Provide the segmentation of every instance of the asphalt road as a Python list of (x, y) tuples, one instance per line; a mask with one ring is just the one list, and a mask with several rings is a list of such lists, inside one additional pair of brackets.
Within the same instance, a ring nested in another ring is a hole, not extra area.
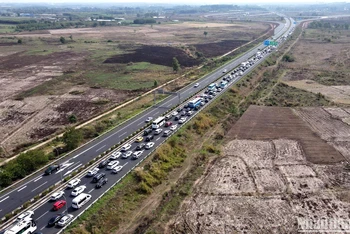
[[(179, 105), (178, 95), (171, 95), (160, 103), (128, 121), (106, 134), (91, 142), (67, 157), (59, 164), (62, 164), (60, 171), (48, 176), (44, 176), (42, 170), (14, 187), (8, 192), (0, 196), (0, 218), (15, 209), (61, 180), (61, 176), (65, 177), (73, 171), (90, 161), (98, 155), (119, 142), (146, 124), (145, 119), (150, 116), (156, 118), (173, 107)], [(230, 71), (255, 54), (257, 50), (266, 47), (263, 45), (259, 46), (198, 81), (200, 87), (194, 88), (192, 84), (180, 90), (181, 100), (184, 100), (224, 75), (222, 71), (226, 69)], [(99, 189), (94, 189), (94, 184), (91, 183), (91, 178), (81, 178), (81, 185), (85, 184), (87, 188), (84, 192), (91, 194), (92, 198), (86, 206), (101, 195), (107, 188), (120, 179), (141, 160), (148, 155), (147, 150), (145, 150), (140, 158), (136, 160), (126, 159), (120, 159), (120, 164), (124, 166), (122, 171), (117, 174), (112, 174), (107, 170), (108, 184)], [(56, 233), (60, 230), (57, 228), (47, 228), (46, 224), (50, 217), (55, 213), (60, 213), (51, 211), (52, 203), (47, 202), (35, 210), (35, 218), (38, 223), (38, 230), (42, 230), (45, 233)], [(68, 212), (75, 216), (82, 212), (83, 208), (74, 211), (71, 207), (70, 190), (65, 190), (65, 196), (67, 199)], [(275, 29), (275, 37), (279, 37), (289, 26), (289, 20), (286, 25), (282, 24)], [(155, 144), (154, 148), (164, 142), (166, 138), (161, 134), (153, 140)], [(230, 82), (232, 83), (237, 82), (240, 77)], [(136, 143), (133, 143), (132, 149), (136, 148)]]

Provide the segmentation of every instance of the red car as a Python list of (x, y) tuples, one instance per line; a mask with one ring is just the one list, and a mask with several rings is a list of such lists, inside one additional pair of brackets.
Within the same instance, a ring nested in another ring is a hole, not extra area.
[(66, 201), (64, 200), (60, 200), (56, 202), (53, 204), (53, 210), (57, 211), (58, 210), (66, 205)]
[(168, 127), (172, 125), (172, 122), (166, 122), (165, 125), (165, 127)]

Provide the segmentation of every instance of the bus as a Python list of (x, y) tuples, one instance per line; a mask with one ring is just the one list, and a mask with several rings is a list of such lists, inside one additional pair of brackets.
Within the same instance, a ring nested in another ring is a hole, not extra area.
[(37, 228), (37, 226), (34, 220), (30, 218), (25, 218), (25, 219), (18, 221), (17, 221), (7, 229), (5, 230), (4, 234), (30, 234), (35, 232)]
[(188, 103), (188, 105), (190, 108), (194, 108), (200, 105), (202, 100), (202, 98), (198, 97), (200, 98), (196, 98), (192, 100)]
[(165, 121), (165, 117), (164, 116), (160, 116), (162, 117), (158, 117), (155, 121), (153, 121), (152, 125), (152, 129), (156, 129), (159, 128), (164, 125)]
[(208, 88), (209, 91), (216, 89), (217, 84), (215, 83), (213, 83), (209, 85)]

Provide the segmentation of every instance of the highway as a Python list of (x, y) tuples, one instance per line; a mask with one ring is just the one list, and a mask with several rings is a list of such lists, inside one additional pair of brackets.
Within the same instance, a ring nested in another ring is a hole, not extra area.
[[(9, 191), (0, 195), (0, 215), (1, 217), (15, 209), (58, 182), (64, 177), (86, 164), (98, 155), (124, 139), (145, 125), (145, 119), (150, 116), (156, 118), (177, 105), (179, 100), (177, 95), (171, 95), (161, 102), (122, 124), (106, 134), (84, 146), (70, 155), (64, 158), (59, 164), (63, 165), (59, 171), (47, 176), (43, 176), (43, 170), (26, 179), (19, 184), (15, 186)], [(208, 75), (195, 82), (199, 83), (199, 88), (194, 88), (192, 84), (178, 91), (182, 100), (186, 99), (224, 75), (222, 70), (230, 71), (255, 54), (259, 49), (263, 49), (265, 45), (259, 45), (245, 54)], [(91, 203), (101, 195), (112, 185), (121, 179), (130, 170), (142, 160), (150, 154), (145, 150), (139, 159), (135, 160), (129, 159), (118, 159), (121, 165), (124, 165), (123, 170), (117, 174), (112, 174), (107, 170), (108, 183), (100, 189), (95, 189), (93, 183), (91, 183), (91, 178), (82, 177), (80, 185), (86, 185), (87, 189), (84, 192), (91, 194), (93, 198), (88, 202)], [(51, 211), (52, 206), (52, 202), (46, 202), (36, 209), (34, 217), (38, 225), (38, 229), (45, 233), (56, 233), (61, 229), (55, 228), (46, 228), (47, 222), (54, 213), (60, 213)], [(77, 210), (71, 208), (70, 190), (65, 190), (65, 196), (67, 199), (68, 212), (76, 216), (80, 214), (84, 208)], [(282, 24), (275, 29), (275, 37), (279, 37), (286, 32), (291, 23), (288, 19), (286, 24)], [(153, 150), (167, 139), (160, 134), (152, 140), (155, 144)], [(133, 142), (132, 147), (133, 152), (137, 144)], [(231, 83), (237, 82), (241, 77), (234, 79)], [(249, 70), (253, 69), (253, 65)]]

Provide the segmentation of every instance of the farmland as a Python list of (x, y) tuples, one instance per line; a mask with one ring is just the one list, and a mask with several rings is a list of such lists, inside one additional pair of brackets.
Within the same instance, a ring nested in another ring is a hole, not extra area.
[[(3, 151), (2, 157), (8, 157), (24, 147), (37, 142), (63, 130), (65, 126), (72, 125), (68, 117), (74, 115), (78, 123), (84, 121), (145, 92), (178, 76), (206, 62), (258, 37), (269, 30), (271, 25), (261, 23), (249, 22), (245, 23), (199, 22), (192, 21), (156, 25), (103, 27), (91, 28), (74, 28), (26, 32), (2, 35), (0, 39), (1, 52), (0, 57), (0, 79), (1, 85), (5, 91), (0, 96), (0, 113), (1, 131), (0, 140)], [(177, 58), (183, 70), (179, 73), (174, 73), (171, 66), (173, 56)], [(60, 37), (65, 38), (65, 43), (60, 42)], [(179, 83), (186, 84), (185, 79)], [(202, 35), (205, 30), (207, 35)]]

